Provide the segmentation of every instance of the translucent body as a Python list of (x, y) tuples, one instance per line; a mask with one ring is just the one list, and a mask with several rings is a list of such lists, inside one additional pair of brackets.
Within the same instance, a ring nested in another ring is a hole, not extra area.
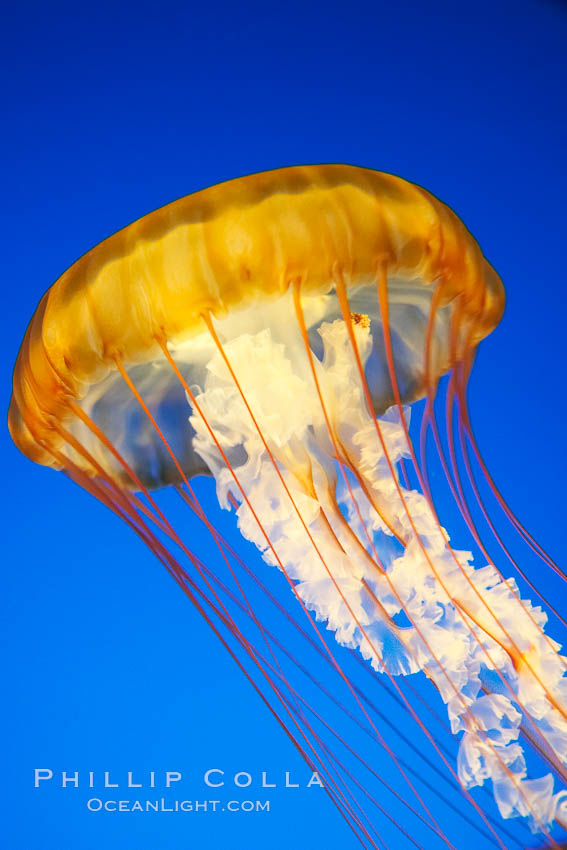
[[(463, 491), (450, 420), (447, 450), (439, 437), (434, 408), (437, 383), (449, 374), (447, 412), (457, 408), (457, 428), (468, 472), (467, 439), (474, 448), (464, 393), (476, 346), (501, 319), (504, 289), (457, 216), (428, 193), (392, 176), (346, 166), (315, 166), (254, 175), (187, 197), (140, 220), (94, 249), (66, 272), (44, 298), (32, 320), (16, 365), (9, 425), (15, 442), (34, 460), (64, 470), (131, 525), (201, 610), (199, 593), (253, 664), (273, 699), (269, 705), (309, 763), (323, 770), (329, 795), (365, 846), (376, 846), (372, 826), (334, 773), (340, 768), (299, 707), (300, 694), (227, 613), (209, 580), (215, 581), (159, 507), (150, 491), (174, 484), (202, 523), (233, 577), (230, 550), (200, 504), (189, 479), (202, 472), (214, 476), (220, 506), (235, 510), (241, 534), (259, 548), (265, 561), (281, 570), (318, 641), (318, 620), (390, 682), (422, 672), (436, 685), (460, 744), (455, 768), (439, 750), (447, 769), (467, 789), (490, 779), (501, 815), (526, 817), (536, 832), (562, 821), (564, 792), (554, 786), (552, 774), (528, 776), (524, 746), (532, 746), (563, 781), (567, 754), (564, 661), (557, 645), (544, 631), (547, 615), (522, 596), (514, 580), (500, 573), (478, 534)], [(483, 563), (475, 569), (471, 552), (456, 550), (438, 519), (429, 486), (426, 445), (432, 428), (443, 469)], [(323, 640), (329, 662), (376, 740), (383, 740), (348, 676)], [(430, 830), (449, 847), (453, 846), (392, 750), (388, 752), (423, 810)], [(237, 581), (243, 609), (271, 653), (276, 644)], [(410, 406), (422, 399), (420, 452), (410, 438)], [(498, 844), (505, 846), (476, 802), (464, 792)], [(408, 704), (407, 709), (438, 751), (435, 739)], [(193, 572), (205, 586), (193, 586)]]

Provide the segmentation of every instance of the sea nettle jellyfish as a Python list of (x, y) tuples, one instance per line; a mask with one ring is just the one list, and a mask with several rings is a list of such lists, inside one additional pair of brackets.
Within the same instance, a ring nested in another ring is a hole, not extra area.
[[(555, 847), (554, 828), (566, 821), (567, 685), (561, 647), (545, 631), (547, 616), (532, 599), (539, 586), (499, 570), (521, 569), (482, 498), (488, 494), (526, 549), (558, 569), (513, 515), (489, 476), (472, 432), (464, 395), (477, 346), (498, 324), (505, 304), (502, 283), (456, 215), (426, 191), (391, 175), (342, 164), (281, 169), (231, 181), (185, 197), (144, 217), (95, 247), (64, 273), (44, 296), (27, 330), (15, 368), (9, 427), (15, 443), (32, 460), (67, 474), (130, 525), (189, 596), (303, 756), (363, 846), (462, 846), (463, 826), (479, 846), (522, 847), (525, 824)], [(248, 542), (236, 546), (207, 494), (212, 475), (220, 508), (233, 512), (241, 535), (259, 550), (265, 565)], [(448, 494), (459, 511), (459, 540), (475, 552), (456, 548), (439, 515)], [(184, 511), (163, 500), (160, 489), (169, 488)]]

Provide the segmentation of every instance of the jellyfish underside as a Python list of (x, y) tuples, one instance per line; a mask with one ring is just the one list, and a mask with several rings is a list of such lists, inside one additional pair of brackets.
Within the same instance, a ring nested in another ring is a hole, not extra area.
[[(155, 428), (131, 392), (126, 392), (121, 374), (112, 371), (106, 379), (91, 387), (81, 402), (81, 407), (104, 432), (145, 485), (151, 489), (179, 482), (182, 476)], [(183, 414), (187, 411), (186, 391), (163, 354), (152, 361), (128, 368), (129, 374), (150, 408), (187, 476), (209, 472), (208, 465), (194, 449), (195, 429)], [(397, 281), (390, 288), (390, 325), (396, 360), (397, 378), (402, 398), (409, 402), (423, 393), (423, 355), (432, 292), (419, 285)], [(315, 392), (290, 290), (284, 297), (258, 303), (214, 322), (218, 335), (225, 343), (252, 336), (267, 335), (273, 345), (284, 346), (284, 358), (289, 360), (311, 395)], [(395, 402), (385, 357), (383, 336), (375, 283), (369, 282), (368, 286), (361, 286), (349, 299), (353, 313), (368, 317), (372, 344), (365, 370), (375, 412), (383, 413)], [(205, 326), (201, 334), (184, 343), (168, 347), (187, 385), (203, 387), (208, 371), (208, 365), (218, 350)], [(311, 350), (318, 362), (322, 359), (324, 343), (319, 329), (340, 319), (341, 313), (334, 290), (330, 288), (329, 294), (302, 298)], [(448, 363), (448, 334), (449, 308), (437, 312), (437, 346), (432, 358), (438, 375)], [(72, 431), (103, 465), (108, 463), (108, 455), (84, 422), (73, 422)], [(123, 467), (114, 460), (110, 472), (124, 478)], [(271, 377), (272, 386), (282, 381), (274, 367)], [(125, 482), (129, 487), (132, 483), (126, 476)]]
[[(149, 489), (181, 483), (200, 473), (213, 474), (220, 506), (235, 510), (240, 533), (259, 548), (266, 563), (283, 569), (301, 603), (331, 630), (340, 644), (359, 651), (378, 673), (396, 676), (423, 671), (434, 683), (447, 706), (452, 732), (461, 734), (457, 775), (466, 789), (492, 779), (496, 801), (503, 817), (526, 816), (536, 832), (560, 818), (565, 791), (554, 793), (552, 775), (529, 780), (519, 736), (525, 722), (562, 759), (567, 753), (564, 666), (558, 645), (542, 632), (547, 616), (520, 596), (514, 579), (504, 579), (490, 563), (475, 569), (470, 552), (454, 550), (426, 495), (403, 480), (400, 466), (413, 458), (409, 439), (410, 403), (425, 396), (427, 379), (433, 384), (448, 370), (452, 356), (452, 305), (431, 309), (433, 290), (410, 280), (390, 279), (387, 284), (388, 314), (385, 327), (374, 281), (349, 291), (349, 315), (345, 316), (333, 287), (324, 295), (302, 297), (292, 286), (282, 297), (261, 301), (221, 319), (204, 319), (202, 333), (181, 344), (170, 345), (161, 357), (126, 370), (136, 394), (119, 371), (93, 387), (80, 404), (88, 420), (75, 420), (69, 431), (110, 476), (136, 489), (140, 482)], [(126, 465), (109, 453), (87, 421), (91, 420), (106, 436)], [(132, 469), (139, 480), (135, 486), (124, 468)], [(387, 346), (392, 354), (393, 376), (388, 366)], [(69, 447), (70, 459), (80, 463), (80, 457)]]

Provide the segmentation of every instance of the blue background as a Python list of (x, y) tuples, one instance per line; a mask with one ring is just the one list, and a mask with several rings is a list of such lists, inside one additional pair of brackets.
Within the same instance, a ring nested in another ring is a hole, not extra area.
[[(565, 554), (565, 399), (564, 395), (566, 167), (567, 6), (558, 2), (399, 2), (157, 3), (38, 4), (23, 1), (4, 11), (1, 53), (4, 130), (1, 137), (3, 173), (1, 387), (7, 409), (13, 363), (26, 325), (42, 293), (72, 261), (113, 231), (176, 197), (241, 174), (297, 163), (350, 162), (399, 174), (430, 189), (458, 212), (506, 283), (508, 299), (505, 319), (480, 351), (470, 389), (470, 405), (479, 440), (490, 468), (521, 519), (559, 562)], [(298, 755), (199, 616), (143, 545), (112, 515), (60, 475), (36, 467), (16, 452), (5, 430), (2, 441), (3, 601), (5, 605), (2, 728), (7, 745), (0, 772), (7, 809), (0, 845), (8, 850), (195, 850), (204, 846), (241, 850), (317, 846), (353, 848), (359, 846), (324, 795), (316, 789), (273, 791), (271, 814), (131, 816), (87, 813), (85, 789), (33, 788), (33, 769), (112, 771), (182, 770), (184, 798), (207, 799), (200, 775), (208, 767), (240, 770), (309, 776)], [(485, 845), (448, 810), (442, 821), (459, 850)], [(552, 582), (542, 565), (532, 564), (532, 576), (564, 608), (564, 585)], [(441, 846), (408, 817), (407, 825), (426, 848)], [(388, 847), (406, 847), (392, 826), (379, 824)], [(265, 797), (255, 784), (253, 795), (228, 789), (226, 798)], [(212, 493), (206, 484), (200, 492), (213, 511)], [(397, 720), (395, 704), (382, 705)], [(229, 515), (219, 519), (231, 535)]]

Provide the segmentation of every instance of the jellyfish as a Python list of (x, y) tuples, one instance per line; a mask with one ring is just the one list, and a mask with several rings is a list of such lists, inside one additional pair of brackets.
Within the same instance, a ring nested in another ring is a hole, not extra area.
[[(420, 782), (420, 771), (387, 741), (386, 731), (399, 732), (402, 713), (424, 742), (414, 747), (416, 759), (426, 743), (433, 750), (445, 777), (461, 794), (463, 817), (494, 847), (523, 846), (502, 824), (507, 818), (519, 818), (557, 847), (551, 828), (567, 823), (567, 681), (561, 647), (546, 631), (547, 613), (524, 592), (542, 595), (515, 558), (483, 501), (482, 486), (487, 486), (516, 536), (550, 568), (560, 570), (513, 514), (490, 477), (472, 430), (465, 394), (477, 347), (499, 323), (505, 306), (502, 282), (456, 214), (427, 191), (396, 176), (345, 164), (283, 168), (236, 179), (184, 197), (142, 218), (102, 242), (73, 264), (44, 295), (26, 332), (15, 367), (8, 425), (14, 442), (32, 461), (64, 472), (131, 527), (190, 598), (319, 779), (333, 804), (364, 847), (386, 847), (376, 820), (387, 817), (401, 833), (396, 846), (421, 846), (412, 830), (369, 790), (368, 776), (395, 795), (428, 834), (428, 846), (455, 846)], [(467, 534), (464, 550), (443, 526), (431, 473), (432, 453)], [(406, 792), (392, 790), (381, 771), (382, 759), (368, 760), (356, 734), (354, 747), (341, 733), (341, 719), (354, 722), (392, 761)], [(436, 719), (456, 741), (456, 756), (448, 755), (412, 682), (422, 677), (446, 713)], [(200, 490), (201, 482), (212, 482), (220, 510), (232, 513), (244, 544), (235, 548)], [(295, 657), (281, 637), (283, 620), (300, 635), (327, 673), (320, 682), (303, 656)], [(204, 558), (179, 517), (187, 514), (209, 547)], [(396, 702), (395, 714), (380, 711), (376, 690), (385, 685)], [(489, 789), (503, 822), (496, 821), (473, 789)], [(314, 688), (332, 703), (331, 722), (311, 699)], [(182, 514), (160, 500), (162, 490), (176, 494)], [(291, 673), (299, 671), (310, 683), (303, 690)], [(277, 593), (265, 581), (273, 572), (278, 576)], [(501, 558), (489, 554), (487, 533)]]

